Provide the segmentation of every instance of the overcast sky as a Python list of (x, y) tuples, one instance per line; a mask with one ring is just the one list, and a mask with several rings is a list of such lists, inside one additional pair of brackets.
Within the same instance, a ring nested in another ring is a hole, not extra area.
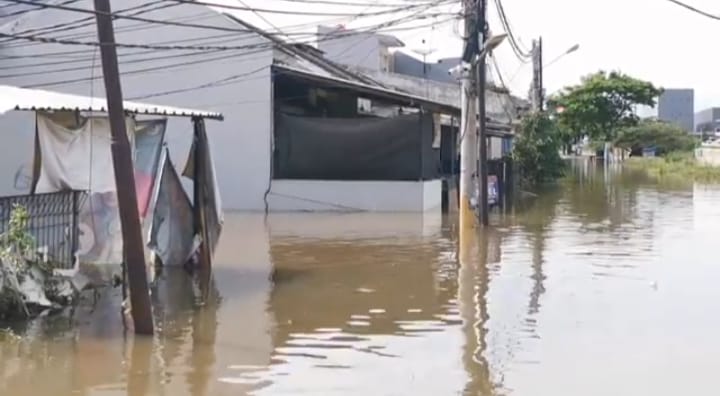
[[(567, 84), (577, 83), (582, 75), (601, 69), (619, 70), (667, 88), (694, 88), (696, 109), (720, 105), (720, 59), (715, 55), (717, 39), (720, 35), (720, 21), (697, 15), (663, 0), (503, 0), (505, 10), (514, 30), (522, 43), (529, 49), (532, 38), (542, 35), (546, 63), (577, 43), (581, 48), (545, 70), (545, 83), (549, 94)], [(421, 48), (423, 39), (436, 51), (430, 58), (457, 56), (460, 52), (462, 43), (456, 34), (458, 24), (446, 23), (436, 27), (396, 33), (407, 45), (406, 50)], [(510, 88), (519, 96), (527, 95), (531, 71), (531, 66), (520, 64), (506, 42), (496, 52), (502, 72)], [(357, 18), (302, 17), (272, 14), (262, 14), (268, 21), (278, 27), (317, 22), (345, 23), (350, 27), (369, 26), (398, 16), (369, 17)], [(243, 0), (246, 4), (255, 7), (325, 12), (370, 12), (384, 9), (355, 6), (322, 6), (290, 2), (283, 0)], [(686, 0), (690, 4), (714, 14), (720, 15), (720, 0)], [(495, 32), (502, 31), (493, 1), (489, 0), (491, 29)], [(242, 12), (240, 16), (262, 27), (270, 26), (256, 15)], [(400, 3), (408, 0), (379, 0), (378, 3)], [(429, 25), (428, 19), (415, 24)], [(309, 32), (311, 27), (297, 28)], [(459, 10), (459, 3), (450, 9)], [(439, 15), (438, 20), (448, 18)], [(236, 4), (233, 0), (222, 0)]]

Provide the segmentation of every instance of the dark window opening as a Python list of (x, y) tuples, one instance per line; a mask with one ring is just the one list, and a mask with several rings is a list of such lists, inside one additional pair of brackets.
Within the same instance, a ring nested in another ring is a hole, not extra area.
[[(438, 178), (441, 173), (440, 148), (433, 149), (434, 130), (432, 113), (418, 111), (414, 113), (400, 112), (400, 105), (358, 99), (364, 98), (347, 89), (320, 86), (280, 75), (275, 77), (274, 86), (275, 111), (274, 128), (273, 179), (335, 180), (425, 180)], [(372, 114), (376, 111), (383, 117)], [(369, 102), (373, 109), (367, 109)]]

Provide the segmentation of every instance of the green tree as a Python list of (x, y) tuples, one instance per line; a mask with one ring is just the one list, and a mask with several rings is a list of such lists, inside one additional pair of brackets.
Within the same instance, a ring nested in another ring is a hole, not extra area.
[(560, 93), (549, 99), (549, 107), (555, 111), (559, 125), (563, 130), (572, 131), (571, 137), (575, 138), (587, 135), (595, 140), (608, 141), (613, 141), (620, 129), (636, 125), (639, 119), (635, 111), (636, 106), (641, 105), (654, 106), (661, 90), (649, 82), (637, 79), (619, 72), (608, 72), (600, 71), (583, 78), (580, 84), (563, 89)]
[(673, 152), (693, 150), (697, 144), (697, 140), (680, 127), (668, 123), (655, 121), (642, 121), (638, 125), (622, 129), (618, 135), (614, 142), (615, 145), (635, 152), (641, 151), (643, 147), (655, 147), (657, 155), (664, 155)]
[(556, 123), (548, 117), (546, 113), (538, 112), (527, 115), (523, 118), (520, 132), (514, 143), (512, 157), (517, 165), (523, 182), (527, 184), (536, 184), (553, 181), (563, 175), (565, 164), (559, 153), (561, 142)]

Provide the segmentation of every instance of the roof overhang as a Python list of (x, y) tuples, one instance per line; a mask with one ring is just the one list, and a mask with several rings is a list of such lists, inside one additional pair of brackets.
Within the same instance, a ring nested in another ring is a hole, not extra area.
[[(23, 88), (4, 85), (0, 85), (0, 115), (12, 110), (23, 111), (75, 111), (98, 112), (107, 112), (107, 99), (85, 96), (61, 93), (43, 90)], [(123, 102), (124, 111), (129, 114), (162, 116), (171, 117), (190, 117), (222, 120), (224, 115), (215, 112), (149, 104), (127, 101)]]
[(361, 94), (369, 99), (380, 99), (389, 101), (411, 107), (415, 106), (442, 113), (453, 115), (459, 115), (460, 111), (459, 107), (451, 106), (441, 103), (429, 100), (425, 98), (386, 88), (377, 87), (361, 83), (337, 78), (325, 75), (318, 75), (283, 65), (276, 65), (273, 65), (273, 72), (282, 75), (288, 75), (309, 82), (330, 87), (344, 88)]
[(403, 46), (405, 46), (404, 42), (403, 42), (396, 37), (391, 35), (379, 34), (377, 34), (380, 43), (385, 46), (389, 48), (405, 47)]

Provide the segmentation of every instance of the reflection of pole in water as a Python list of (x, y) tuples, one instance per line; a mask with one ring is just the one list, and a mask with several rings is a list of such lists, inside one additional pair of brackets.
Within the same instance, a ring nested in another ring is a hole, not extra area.
[(219, 305), (219, 296), (214, 282), (210, 282), (210, 293), (206, 304), (196, 312), (193, 318), (193, 334), (192, 332), (193, 343), (190, 366), (192, 368), (186, 378), (190, 392), (190, 394), (200, 396), (209, 394), (209, 384), (212, 377), (212, 370), (216, 360), (214, 351), (217, 329), (217, 312)]
[(459, 256), (460, 266), (458, 278), (458, 301), (460, 313), (463, 320), (463, 331), (466, 342), (463, 351), (463, 361), (469, 377), (464, 393), (471, 394), (488, 395), (492, 393), (493, 387), (491, 383), (488, 363), (485, 357), (486, 345), (485, 339), (486, 335), (485, 325), (489, 318), (487, 308), (486, 296), (489, 282), (487, 264), (487, 256), (489, 248), (488, 235), (492, 231), (486, 228), (476, 238), (464, 240), (460, 248)]
[(545, 245), (544, 228), (534, 235), (532, 245), (533, 245), (532, 260), (532, 273), (531, 277), (533, 281), (533, 287), (531, 291), (530, 300), (528, 310), (529, 315), (534, 315), (539, 312), (541, 295), (545, 292), (544, 281), (546, 277), (544, 274), (543, 269), (544, 260), (543, 256)]
[(129, 366), (127, 372), (127, 396), (138, 396), (150, 394), (150, 387), (151, 359), (153, 348), (153, 337), (144, 336), (136, 336), (131, 341), (131, 348), (129, 362)]

